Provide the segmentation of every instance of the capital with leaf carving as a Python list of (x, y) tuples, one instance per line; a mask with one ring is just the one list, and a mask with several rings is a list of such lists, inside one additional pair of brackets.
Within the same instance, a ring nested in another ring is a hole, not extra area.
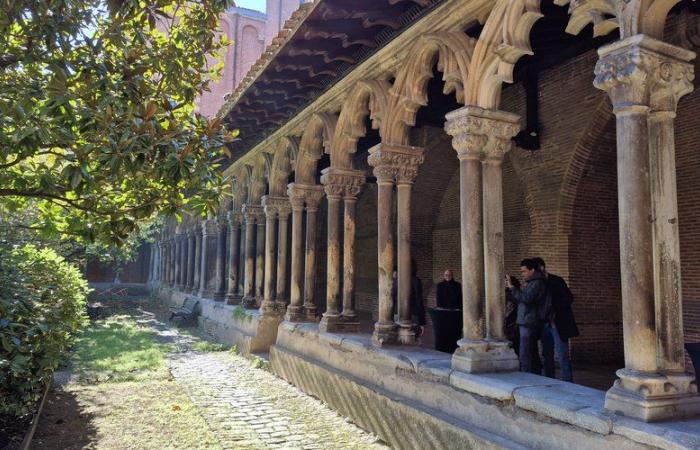
[(333, 167), (329, 167), (322, 171), (321, 182), (325, 187), (326, 194), (330, 197), (333, 196), (349, 198), (356, 198), (360, 191), (362, 186), (365, 182), (365, 173), (359, 170)]
[(380, 143), (369, 150), (368, 164), (374, 168), (373, 171), (379, 182), (383, 182), (396, 181), (400, 183), (412, 183), (417, 176), (419, 167), (424, 161), (424, 149), (419, 147), (408, 146)]
[(453, 137), (452, 145), (457, 152), (460, 160), (469, 159), (476, 159), (494, 161), (501, 161), (512, 146), (511, 140), (520, 129), (519, 116), (508, 112), (483, 108), (469, 105), (448, 113), (445, 128), (446, 132)]

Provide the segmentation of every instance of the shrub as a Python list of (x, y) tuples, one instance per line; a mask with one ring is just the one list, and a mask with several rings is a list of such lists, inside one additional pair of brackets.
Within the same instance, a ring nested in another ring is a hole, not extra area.
[(42, 389), (51, 379), (54, 371), (71, 345), (76, 334), (86, 323), (85, 310), (85, 299), (88, 292), (88, 287), (80, 272), (51, 249), (38, 249), (31, 245), (12, 249), (0, 242), (0, 414), (23, 415), (31, 411), (41, 394)]

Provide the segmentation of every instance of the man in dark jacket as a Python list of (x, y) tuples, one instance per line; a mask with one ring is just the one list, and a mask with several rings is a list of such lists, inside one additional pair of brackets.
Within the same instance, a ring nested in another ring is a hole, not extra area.
[(457, 282), (453, 279), (453, 274), (451, 270), (447, 269), (443, 275), (443, 281), (437, 284), (436, 295), (436, 300), (438, 308), (453, 309), (462, 309), (462, 291), (461, 284)]
[(547, 272), (545, 261), (541, 258), (532, 258), (542, 273), (545, 275), (551, 296), (552, 306), (552, 318), (544, 326), (542, 339), (545, 376), (555, 379), (554, 353), (556, 355), (561, 371), (561, 380), (569, 382), (573, 381), (571, 361), (570, 362), (568, 339), (580, 335), (573, 314), (572, 305), (574, 297), (564, 279), (556, 275)]
[(519, 355), (521, 371), (539, 374), (540, 367), (535, 363), (535, 356), (538, 350), (538, 341), (542, 334), (544, 323), (548, 320), (551, 301), (545, 276), (532, 259), (526, 259), (521, 262), (520, 272), (523, 279), (527, 284), (524, 289), (516, 288), (511, 280), (510, 276), (506, 276), (506, 286), (509, 290), (512, 297), (518, 304), (517, 315), (517, 323), (519, 327), (520, 341)]

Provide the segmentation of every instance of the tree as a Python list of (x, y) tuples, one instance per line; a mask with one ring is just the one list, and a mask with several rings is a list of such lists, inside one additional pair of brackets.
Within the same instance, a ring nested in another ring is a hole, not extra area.
[(187, 209), (200, 213), (216, 210), (224, 182), (221, 169), (226, 149), (224, 144), (234, 136), (224, 130), (220, 119), (208, 119), (195, 112), (195, 101), (222, 66), (208, 64), (208, 56), (219, 54), (228, 42), (217, 35), (218, 21), (230, 0), (107, 0), (0, 0), (0, 210), (10, 213), (32, 208), (33, 223), (22, 225), (45, 232), (107, 242), (124, 242), (146, 222), (150, 223), (156, 214), (170, 214)]

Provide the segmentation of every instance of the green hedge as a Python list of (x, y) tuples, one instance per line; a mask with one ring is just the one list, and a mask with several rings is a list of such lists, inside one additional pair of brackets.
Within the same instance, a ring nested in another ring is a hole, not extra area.
[(79, 270), (68, 263), (51, 249), (38, 249), (30, 245), (12, 249), (0, 242), (0, 414), (22, 415), (30, 412), (41, 395), (43, 386), (48, 382), (72, 343), (76, 333), (86, 324), (85, 303), (88, 287)]

